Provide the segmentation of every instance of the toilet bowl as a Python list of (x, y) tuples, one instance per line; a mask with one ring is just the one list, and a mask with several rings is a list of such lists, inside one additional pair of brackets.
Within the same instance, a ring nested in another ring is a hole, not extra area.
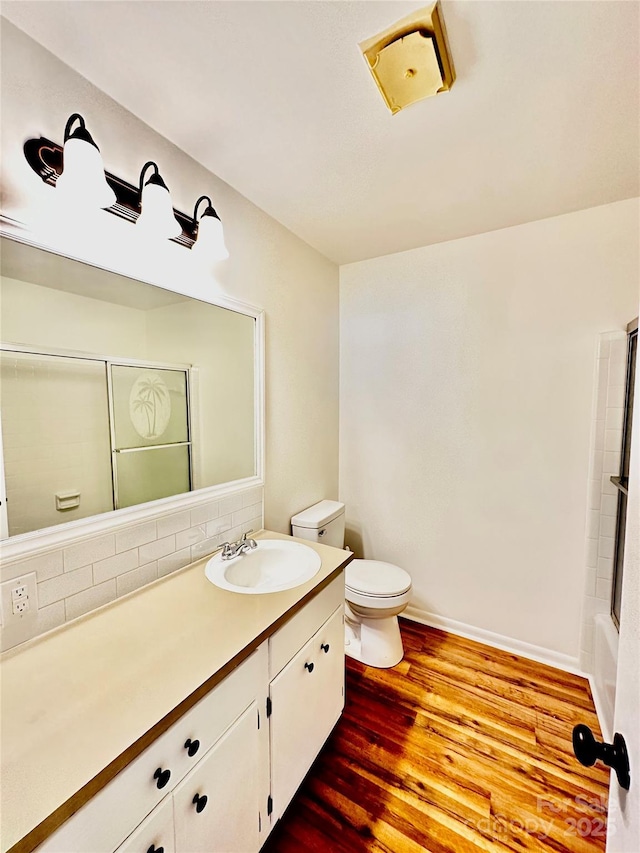
[[(405, 570), (393, 564), (381, 561), (355, 559), (347, 566), (345, 572), (345, 652), (351, 657), (373, 667), (386, 668), (394, 666), (402, 660), (403, 649), (397, 616), (408, 604), (411, 594), (411, 577)], [(293, 536), (341, 548), (344, 548), (345, 505), (339, 502), (324, 500), (291, 518)]]
[(385, 562), (372, 560), (355, 560), (346, 567), (345, 588), (345, 650), (348, 655), (370, 666), (385, 668), (394, 666), (402, 660), (404, 654), (397, 616), (405, 609), (411, 597), (411, 579), (408, 573), (396, 565)]

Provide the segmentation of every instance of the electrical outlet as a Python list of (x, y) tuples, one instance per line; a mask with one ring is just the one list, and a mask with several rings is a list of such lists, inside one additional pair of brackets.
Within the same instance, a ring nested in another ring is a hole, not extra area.
[(27, 596), (13, 601), (12, 612), (14, 616), (20, 616), (29, 611), (30, 607), (29, 601), (29, 597)]
[(2, 615), (2, 623), (6, 626), (21, 623), (27, 624), (36, 616), (38, 607), (37, 602), (37, 595), (36, 572), (31, 572), (0, 584), (0, 600)]

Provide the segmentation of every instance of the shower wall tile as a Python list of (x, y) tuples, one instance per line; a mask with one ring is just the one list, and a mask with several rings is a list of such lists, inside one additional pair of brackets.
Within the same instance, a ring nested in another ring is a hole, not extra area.
[(610, 612), (611, 602), (616, 519), (618, 500), (618, 492), (609, 477), (619, 475), (623, 422), (627, 349), (627, 335), (623, 332), (610, 332), (600, 336), (594, 376), (594, 396), (585, 552), (586, 574), (581, 632), (581, 667), (591, 673), (594, 659), (594, 615)]
[[(147, 522), (121, 527), (113, 533), (89, 537), (62, 549), (53, 549), (48, 553), (2, 566), (1, 581), (7, 580), (34, 571), (37, 577), (38, 611), (29, 638), (44, 633), (145, 586), (166, 575), (215, 552), (226, 541), (235, 540), (245, 532), (262, 529), (263, 507), (263, 487), (252, 487), (235, 495), (209, 501), (192, 509), (162, 514)], [(1, 626), (2, 650), (28, 639), (23, 636), (16, 642), (11, 631)]]

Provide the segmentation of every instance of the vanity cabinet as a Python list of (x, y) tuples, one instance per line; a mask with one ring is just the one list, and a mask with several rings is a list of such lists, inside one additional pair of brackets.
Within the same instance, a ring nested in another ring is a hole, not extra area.
[(36, 849), (36, 853), (205, 853), (258, 853), (274, 824), (284, 811), (340, 715), (344, 702), (344, 583), (342, 573), (297, 612), (205, 696), (191, 708)]

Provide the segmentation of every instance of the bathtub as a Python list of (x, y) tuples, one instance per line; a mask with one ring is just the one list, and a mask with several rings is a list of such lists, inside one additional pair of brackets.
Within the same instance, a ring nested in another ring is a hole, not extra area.
[(591, 684), (594, 700), (603, 735), (607, 742), (611, 742), (613, 734), (618, 648), (619, 635), (610, 614), (599, 614), (595, 616), (594, 649), (594, 663)]

